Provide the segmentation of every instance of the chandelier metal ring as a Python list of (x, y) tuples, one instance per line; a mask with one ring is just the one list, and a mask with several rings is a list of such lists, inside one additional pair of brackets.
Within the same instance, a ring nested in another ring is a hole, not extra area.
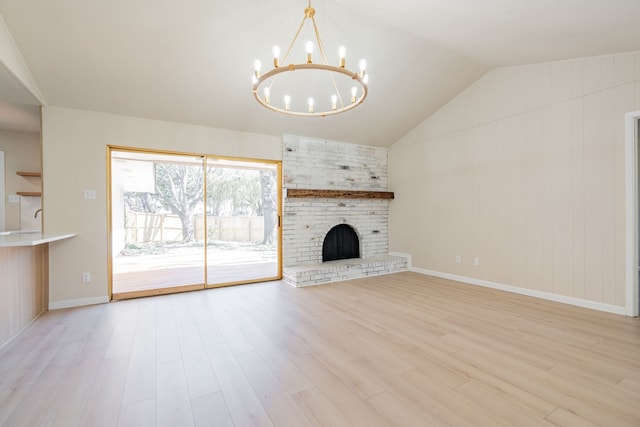
[[(289, 115), (308, 117), (321, 116), (321, 117), (338, 114), (353, 109), (362, 103), (366, 98), (368, 94), (368, 88), (359, 73), (351, 71), (342, 67), (323, 64), (306, 63), (304, 64), (291, 64), (286, 66), (275, 68), (266, 73), (261, 75), (254, 84), (252, 90), (255, 99), (263, 106), (271, 110)], [(353, 102), (336, 109), (321, 111), (308, 112), (287, 110), (276, 106), (261, 97), (260, 92), (262, 87), (267, 85), (274, 77), (282, 73), (292, 72), (297, 70), (320, 70), (343, 74), (351, 78), (360, 85), (361, 89), (360, 96)]]

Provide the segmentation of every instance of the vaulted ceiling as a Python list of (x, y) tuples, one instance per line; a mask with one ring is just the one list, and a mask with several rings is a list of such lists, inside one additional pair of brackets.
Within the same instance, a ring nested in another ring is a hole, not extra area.
[(364, 56), (368, 61), (370, 95), (361, 107), (331, 118), (293, 118), (264, 109), (255, 102), (249, 86), (255, 58), (269, 65), (272, 44), (289, 45), (309, 0), (252, 0), (232, 1), (210, 0), (55, 0), (0, 0), (0, 11), (48, 105), (91, 110), (275, 135), (290, 133), (370, 145), (389, 146), (490, 69), (505, 66), (640, 50), (640, 0), (367, 0), (311, 0), (329, 60), (339, 44), (346, 44), (351, 65)]

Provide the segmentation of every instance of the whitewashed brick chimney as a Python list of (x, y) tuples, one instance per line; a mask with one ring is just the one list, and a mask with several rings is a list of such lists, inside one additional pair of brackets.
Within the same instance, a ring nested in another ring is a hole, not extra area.
[[(407, 259), (389, 256), (389, 200), (377, 199), (291, 198), (286, 198), (286, 189), (347, 190), (388, 191), (388, 151), (384, 148), (358, 145), (291, 135), (283, 135), (283, 187), (285, 195), (283, 210), (283, 259), (285, 280), (297, 286), (301, 286), (375, 274), (380, 274), (407, 269)], [(347, 224), (354, 228), (360, 240), (361, 261), (345, 260), (322, 264), (322, 248), (324, 237), (331, 228), (339, 224)]]

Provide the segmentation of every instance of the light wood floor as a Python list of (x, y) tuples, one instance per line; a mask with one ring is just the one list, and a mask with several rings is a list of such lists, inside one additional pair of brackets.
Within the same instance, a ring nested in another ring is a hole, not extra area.
[(515, 425), (520, 426), (640, 426), (640, 319), (607, 314), (410, 273), (397, 274), (297, 289), (275, 282), (116, 302), (104, 305), (47, 312), (0, 352), (0, 425), (13, 426), (61, 425), (66, 426), (187, 426), (191, 425), (358, 426), (428, 426), (432, 425), (487, 426)]

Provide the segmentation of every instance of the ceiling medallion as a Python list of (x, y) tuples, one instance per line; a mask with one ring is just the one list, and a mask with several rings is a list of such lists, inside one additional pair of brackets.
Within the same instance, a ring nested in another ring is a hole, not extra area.
[[(315, 9), (311, 7), (311, 0), (309, 0), (308, 6), (304, 11), (304, 16), (281, 62), (280, 59), (280, 46), (273, 46), (273, 69), (261, 75), (262, 62), (258, 59), (254, 63), (254, 70), (252, 92), (259, 104), (271, 110), (293, 116), (314, 117), (322, 117), (346, 112), (363, 103), (368, 93), (368, 78), (365, 59), (359, 61), (359, 73), (346, 69), (346, 49), (343, 45), (338, 48), (338, 66), (330, 65), (320, 35), (315, 19)], [(306, 62), (281, 66), (281, 63), (286, 63), (298, 37), (308, 21), (312, 22), (315, 41), (306, 41)], [(295, 93), (292, 83), (287, 86), (289, 76), (296, 74), (304, 88)], [(313, 62), (313, 50), (316, 45), (319, 51), (322, 63)], [(326, 80), (326, 89), (321, 89), (317, 79)], [(325, 92), (315, 97), (308, 95), (312, 92), (317, 95), (318, 91)], [(277, 102), (273, 102), (277, 93), (280, 98)], [(277, 83), (278, 77), (282, 77), (282, 81)], [(311, 79), (313, 73), (316, 80)]]

